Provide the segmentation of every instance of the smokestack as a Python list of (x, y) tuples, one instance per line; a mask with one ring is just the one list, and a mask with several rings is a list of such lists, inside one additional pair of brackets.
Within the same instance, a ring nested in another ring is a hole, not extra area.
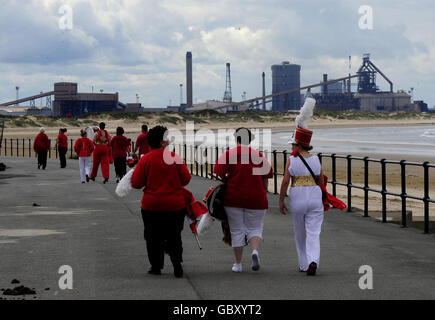
[(266, 109), (265, 98), (264, 98), (266, 94), (265, 85), (265, 72), (263, 72), (262, 75), (262, 86), (263, 102), (263, 107), (262, 105), (264, 112)]
[[(323, 92), (322, 93), (323, 96), (327, 96), (328, 94), (328, 88), (326, 84), (325, 83), (322, 87), (323, 91), (322, 89)], [(327, 74), (323, 74), (323, 82), (327, 82), (328, 80), (328, 76)]]
[(192, 107), (193, 98), (192, 81), (192, 54), (191, 52), (187, 52), (186, 57), (186, 107), (188, 108)]

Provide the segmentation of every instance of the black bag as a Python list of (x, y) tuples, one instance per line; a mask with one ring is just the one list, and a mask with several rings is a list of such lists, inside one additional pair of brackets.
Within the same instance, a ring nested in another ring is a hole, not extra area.
[(6, 169), (6, 165), (2, 163), (0, 163), (0, 171), (5, 171)]
[(210, 216), (221, 221), (227, 220), (226, 212), (224, 206), (224, 198), (226, 186), (224, 183), (222, 183), (212, 188), (212, 190), (208, 192), (205, 202), (209, 212)]

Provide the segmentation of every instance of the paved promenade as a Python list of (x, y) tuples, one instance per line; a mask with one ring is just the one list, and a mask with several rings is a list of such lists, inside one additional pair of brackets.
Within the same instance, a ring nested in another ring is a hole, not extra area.
[[(291, 216), (279, 214), (278, 196), (269, 195), (270, 209), (265, 220), (264, 239), (260, 252), (261, 268), (258, 273), (250, 270), (250, 250), (246, 250), (243, 260), (244, 272), (238, 275), (231, 272), (233, 257), (232, 250), (221, 241), (222, 234), (218, 222), (201, 240), (203, 250), (199, 250), (186, 221), (183, 233), (185, 278), (175, 279), (168, 255), (162, 277), (147, 275), (148, 266), (140, 209), (141, 191), (135, 191), (125, 198), (116, 197), (112, 166), (110, 184), (103, 185), (100, 171), (96, 181), (84, 185), (79, 182), (78, 160), (69, 160), (67, 169), (60, 170), (58, 160), (49, 160), (47, 170), (37, 170), (36, 159), (0, 158), (0, 162), (6, 163), (8, 169), (0, 174), (0, 288), (13, 288), (12, 280), (17, 279), (25, 286), (36, 289), (36, 299), (241, 299), (272, 299), (276, 300), (299, 299), (435, 299), (435, 234), (424, 235), (421, 230), (380, 223), (374, 219), (361, 217), (361, 213), (349, 213), (332, 210), (326, 214), (321, 237), (321, 263), (316, 277), (308, 277), (298, 271)], [(361, 265), (370, 265), (373, 270), (373, 290), (361, 290), (358, 285), (361, 275), (358, 271)], [(73, 290), (59, 289), (59, 268), (64, 265), (72, 266), (73, 274)], [(200, 200), (213, 181), (194, 177), (188, 187)], [(33, 295), (25, 299), (34, 299)]]

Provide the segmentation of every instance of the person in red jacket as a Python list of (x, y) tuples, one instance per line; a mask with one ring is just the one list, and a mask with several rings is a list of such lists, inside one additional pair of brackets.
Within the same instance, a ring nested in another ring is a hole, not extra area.
[(93, 141), (95, 145), (95, 150), (93, 154), (93, 166), (90, 178), (91, 180), (95, 181), (95, 178), (97, 175), (100, 164), (101, 162), (101, 169), (104, 179), (103, 183), (107, 183), (109, 180), (110, 169), (109, 167), (110, 157), (109, 152), (110, 154), (110, 143), (111, 137), (105, 129), (105, 123), (101, 122), (99, 125), (99, 130), (96, 131), (94, 136)]
[(68, 149), (68, 139), (66, 135), (65, 134), (68, 130), (65, 128), (59, 130), (59, 134), (56, 141), (56, 147), (58, 150), (60, 161), (60, 167), (62, 168), (66, 168), (66, 156)]
[(124, 135), (123, 137), (124, 131), (123, 127), (118, 127), (116, 131), (117, 135), (111, 139), (111, 147), (114, 161), (115, 171), (117, 178), (117, 183), (121, 180), (126, 173), (126, 158), (130, 148), (130, 143), (128, 139)]
[(267, 189), (268, 179), (273, 177), (273, 171), (269, 162), (264, 158), (260, 152), (250, 147), (249, 146), (252, 136), (251, 131), (246, 128), (240, 128), (235, 131), (235, 136), (237, 143), (236, 147), (225, 152), (218, 160), (213, 172), (227, 182), (224, 197), (224, 205), (227, 216), (231, 234), (231, 240), (235, 258), (235, 262), (232, 268), (232, 272), (242, 272), (242, 263), (241, 263), (243, 248), (246, 242), (250, 243), (252, 249), (251, 260), (251, 270), (258, 271), (260, 266), (258, 250), (262, 239), (263, 225), (264, 216), (268, 208)]
[(45, 129), (41, 128), (39, 133), (36, 137), (34, 141), (33, 147), (35, 152), (37, 153), (38, 169), (42, 168), (44, 170), (46, 169), (47, 161), (47, 155), (48, 151), (50, 148), (50, 142), (47, 135), (45, 133)]
[(148, 140), (148, 129), (147, 125), (142, 125), (142, 132), (138, 137), (136, 141), (136, 144), (134, 150), (135, 155), (138, 149), (139, 151), (139, 155), (138, 153), (139, 158), (143, 155), (147, 154), (150, 150), (150, 148)]
[(174, 276), (183, 277), (182, 258), (183, 253), (181, 234), (186, 213), (186, 201), (183, 189), (191, 180), (191, 176), (181, 157), (168, 149), (168, 141), (164, 140), (164, 135), (168, 128), (161, 126), (156, 126), (149, 131), (148, 139), (151, 151), (140, 159), (131, 177), (131, 186), (136, 189), (144, 188), (141, 207), (144, 226), (144, 237), (146, 241), (148, 256), (151, 267), (148, 273), (156, 275), (160, 275), (164, 265), (164, 252), (169, 253), (174, 269)]
[(94, 150), (94, 145), (92, 141), (87, 137), (87, 132), (83, 128), (80, 132), (81, 138), (77, 140), (73, 147), (75, 151), (79, 158), (79, 164), (81, 181), (82, 183), (89, 182), (90, 164), (91, 155)]

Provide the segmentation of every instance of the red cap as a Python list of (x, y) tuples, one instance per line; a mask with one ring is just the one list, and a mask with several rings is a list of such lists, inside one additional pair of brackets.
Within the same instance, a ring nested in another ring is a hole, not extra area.
[(295, 132), (295, 136), (294, 138), (295, 142), (301, 145), (301, 146), (310, 147), (310, 142), (312, 137), (313, 131), (301, 127), (297, 127)]

